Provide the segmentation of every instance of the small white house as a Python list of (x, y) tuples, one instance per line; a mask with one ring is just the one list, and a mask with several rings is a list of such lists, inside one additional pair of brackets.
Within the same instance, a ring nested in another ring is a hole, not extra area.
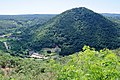
[(0, 38), (2, 38), (6, 37), (6, 35), (0, 35)]
[(38, 53), (34, 53), (30, 55), (30, 58), (43, 59), (48, 59), (48, 57), (45, 57), (45, 56)]

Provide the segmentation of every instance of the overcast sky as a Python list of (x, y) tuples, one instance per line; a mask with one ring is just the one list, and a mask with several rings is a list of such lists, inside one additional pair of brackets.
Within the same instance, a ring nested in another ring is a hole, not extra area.
[(4, 14), (5, 15), (10, 14), (8, 15), (17, 14), (57, 14), (61, 13), (66, 10), (77, 7), (85, 7), (90, 9), (96, 12), (101, 13), (119, 13), (120, 15), (120, 0), (0, 0), (0, 14)]

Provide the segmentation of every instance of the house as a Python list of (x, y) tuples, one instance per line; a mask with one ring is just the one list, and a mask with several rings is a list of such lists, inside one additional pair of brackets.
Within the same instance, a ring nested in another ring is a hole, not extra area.
[(31, 54), (36, 53), (34, 51), (30, 50), (29, 53), (29, 55), (33, 55)]
[(29, 52), (30, 56), (29, 55), (30, 58), (43, 59), (48, 59), (48, 57), (45, 57), (45, 56), (38, 53), (36, 53), (33, 51)]
[(32, 58), (36, 58), (43, 59), (44, 57), (44, 56), (37, 53), (33, 53), (33, 54), (29, 56)]
[(0, 38), (5, 38), (7, 36), (5, 35), (0, 35)]
[(7, 38), (12, 35), (11, 34), (11, 33), (7, 34), (3, 34), (1, 35), (0, 33), (0, 38)]

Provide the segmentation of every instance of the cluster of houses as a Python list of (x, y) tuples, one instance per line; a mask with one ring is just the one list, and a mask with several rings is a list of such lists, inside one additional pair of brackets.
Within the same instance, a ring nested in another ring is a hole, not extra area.
[(38, 53), (34, 53), (30, 55), (30, 58), (43, 59), (48, 59), (48, 57), (45, 57), (45, 56)]
[[(49, 54), (54, 53), (60, 53), (61, 51), (61, 47), (60, 49), (57, 45), (55, 48), (44, 48), (40, 51), (45, 52)], [(33, 51), (29, 51), (29, 55), (31, 55), (28, 57), (32, 58), (41, 59), (48, 59), (50, 57), (45, 57), (44, 55), (37, 53)], [(55, 57), (54, 55), (53, 57)]]

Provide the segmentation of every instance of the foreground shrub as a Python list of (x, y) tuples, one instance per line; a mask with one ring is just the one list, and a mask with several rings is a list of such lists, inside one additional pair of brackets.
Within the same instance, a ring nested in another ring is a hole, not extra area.
[(84, 46), (83, 51), (76, 54), (72, 55), (68, 57), (62, 59), (66, 60), (66, 58), (67, 58), (67, 61), (62, 61), (64, 60), (60, 61), (63, 63), (59, 63), (54, 61), (51, 62), (54, 62), (54, 65), (52, 66), (55, 71), (55, 72), (57, 75), (57, 80), (120, 80), (120, 66), (119, 57), (115, 55), (117, 54), (111, 53), (113, 52), (107, 49), (101, 50), (99, 52), (94, 50), (95, 49), (92, 49), (88, 46)]

